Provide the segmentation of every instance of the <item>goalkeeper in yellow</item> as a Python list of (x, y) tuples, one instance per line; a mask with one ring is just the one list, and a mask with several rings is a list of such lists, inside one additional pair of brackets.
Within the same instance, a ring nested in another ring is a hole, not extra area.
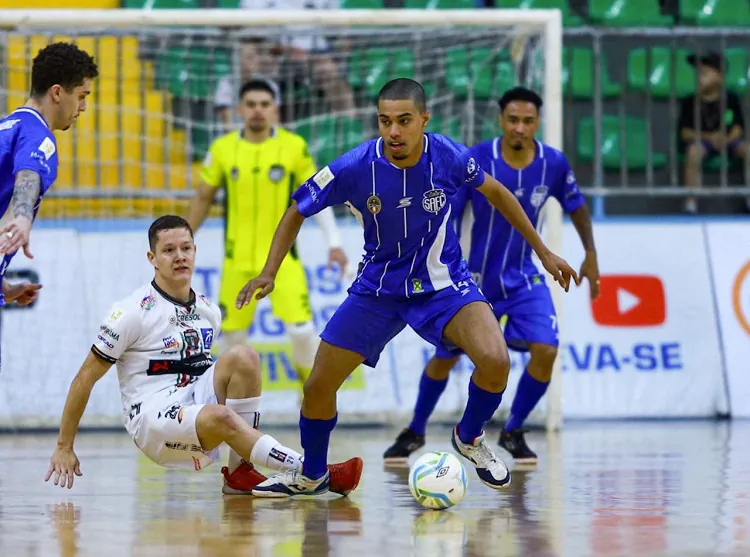
[[(279, 221), (291, 202), (291, 193), (318, 171), (304, 139), (276, 125), (278, 118), (279, 99), (272, 83), (261, 79), (247, 81), (240, 90), (238, 112), (244, 124), (243, 129), (229, 133), (216, 139), (211, 146), (200, 174), (201, 184), (189, 208), (188, 222), (196, 231), (206, 218), (218, 190), (223, 187), (225, 191), (225, 251), (220, 292), (225, 348), (244, 343), (255, 312), (255, 299), (248, 309), (236, 310), (235, 303), (236, 295), (248, 281), (259, 274), (263, 266)], [(271, 296), (272, 312), (284, 323), (291, 342), (294, 364), (303, 381), (311, 370), (319, 339), (313, 323), (305, 271), (294, 249), (283, 262), (276, 278), (276, 287)], [(318, 221), (328, 242), (330, 266), (336, 264), (343, 273), (347, 263), (347, 257), (342, 249), (332, 209), (320, 213)]]

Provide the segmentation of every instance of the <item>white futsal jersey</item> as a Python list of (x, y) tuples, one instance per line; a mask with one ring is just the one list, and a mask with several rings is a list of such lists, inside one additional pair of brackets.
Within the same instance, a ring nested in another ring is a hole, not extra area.
[(213, 340), (220, 332), (221, 316), (220, 308), (203, 295), (197, 295), (191, 289), (191, 302), (183, 303), (171, 298), (152, 281), (113, 306), (100, 328), (91, 350), (101, 359), (116, 364), (126, 427), (131, 435), (135, 435), (139, 420), (136, 420), (142, 409), (160, 403), (196, 381), (214, 363), (210, 353)]

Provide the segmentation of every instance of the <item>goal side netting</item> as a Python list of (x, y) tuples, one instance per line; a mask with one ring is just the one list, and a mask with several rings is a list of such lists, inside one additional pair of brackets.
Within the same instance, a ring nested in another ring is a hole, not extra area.
[[(110, 305), (150, 279), (152, 271), (146, 260), (146, 231), (152, 217), (167, 213), (186, 214), (188, 202), (198, 186), (200, 167), (212, 140), (240, 125), (235, 108), (240, 85), (251, 76), (265, 76), (278, 85), (279, 124), (305, 138), (319, 167), (378, 133), (374, 101), (380, 87), (393, 77), (417, 78), (426, 88), (431, 119), (427, 128), (469, 145), (498, 136), (498, 97), (508, 88), (521, 84), (541, 92), (545, 102), (540, 140), (561, 147), (561, 14), (552, 10), (495, 10), (459, 11), (419, 10), (248, 11), (240, 10), (0, 10), (0, 102), (5, 115), (26, 102), (32, 60), (41, 47), (54, 40), (72, 40), (96, 57), (100, 72), (87, 109), (70, 131), (58, 132), (59, 178), (44, 201), (32, 235), (35, 259), (14, 258), (8, 278), (40, 280), (45, 286), (37, 305), (29, 309), (9, 307), (2, 313), (2, 370), (0, 374), (0, 428), (57, 426), (70, 383), (84, 358)], [(403, 332), (385, 352), (376, 369), (360, 368), (338, 395), (341, 421), (402, 424), (410, 417), (422, 369), (433, 350), (410, 331)], [(286, 334), (266, 303), (261, 304), (248, 340), (261, 352), (264, 369), (264, 422), (297, 423), (299, 393)], [(345, 288), (326, 267), (327, 253), (320, 231), (313, 225), (303, 227), (298, 249), (307, 271), (316, 326), (321, 328), (345, 295)], [(198, 265), (194, 287), (217, 301), (223, 253), (222, 204), (218, 202), (198, 237)], [(115, 369), (96, 386), (82, 424), (90, 426), (117, 426), (123, 421)], [(464, 408), (471, 365), (461, 361), (436, 412), (436, 420), (454, 420)], [(555, 383), (531, 423), (556, 427), (560, 419), (560, 390)], [(349, 258), (356, 262), (361, 257), (362, 239), (356, 223), (341, 211), (339, 221)], [(559, 249), (561, 226), (560, 208), (553, 201), (546, 205), (545, 236), (551, 247)], [(500, 418), (505, 415), (525, 360), (517, 356)]]

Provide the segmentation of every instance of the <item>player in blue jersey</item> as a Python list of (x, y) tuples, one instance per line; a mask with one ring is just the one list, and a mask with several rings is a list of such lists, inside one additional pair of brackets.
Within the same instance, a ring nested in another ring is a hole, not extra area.
[[(521, 426), (547, 390), (558, 348), (557, 319), (550, 292), (531, 257), (531, 249), (525, 240), (478, 192), (468, 192), (453, 199), (454, 211), (460, 216), (469, 200), (474, 217), (469, 258), (470, 271), (492, 305), (496, 318), (507, 317), (504, 336), (509, 348), (530, 353), (529, 362), (520, 379), (509, 418), (500, 436), (499, 444), (509, 452), (517, 462), (536, 463), (537, 455), (527, 446)], [(586, 253), (579, 275), (588, 279), (592, 299), (598, 295), (599, 274), (590, 214), (577, 185), (575, 175), (563, 153), (534, 139), (540, 120), (539, 116), (542, 100), (534, 91), (519, 87), (507, 91), (499, 101), (502, 136), (476, 145), (469, 151), (477, 163), (507, 187), (521, 204), (532, 223), (536, 226), (542, 206), (550, 195), (557, 199), (576, 227)], [(386, 451), (383, 457), (388, 461), (402, 460), (424, 445), (426, 424), (447, 384), (449, 374), (460, 355), (439, 347), (423, 372), (412, 422)]]
[(472, 280), (451, 223), (451, 205), (446, 201), (462, 189), (475, 189), (486, 197), (532, 246), (545, 267), (567, 291), (571, 278), (578, 282), (577, 274), (566, 262), (548, 250), (512, 193), (496, 180), (485, 173), (466, 148), (441, 135), (423, 132), (429, 118), (424, 90), (416, 81), (400, 78), (387, 83), (378, 94), (379, 139), (366, 142), (332, 162), (306, 181), (293, 195), (293, 202), (278, 226), (262, 275), (250, 281), (238, 295), (237, 306), (247, 305), (254, 293), (258, 299), (271, 293), (279, 266), (294, 242), (304, 219), (331, 205), (347, 202), (364, 225), (365, 253), (348, 296), (329, 321), (321, 337), (312, 372), (305, 383), (300, 422), (304, 461), (303, 470), (274, 476), (252, 490), (255, 496), (274, 497), (321, 494), (328, 490), (327, 454), (330, 435), (337, 421), (336, 394), (344, 380), (362, 363), (374, 367), (385, 345), (408, 325), (429, 342), (451, 349), (462, 349), (475, 363), (466, 411), (451, 435), (454, 449), (473, 463), (482, 482), (495, 489), (507, 486), (511, 479), (507, 468), (494, 454), (484, 437), (483, 427), (497, 409), (507, 382), (509, 359), (506, 346), (488, 302)]
[(0, 276), (2, 283), (1, 306), (8, 302), (29, 303), (35, 299), (41, 286), (32, 284), (10, 285), (4, 278), (5, 272), (16, 251), (23, 248), (26, 257), (32, 257), (28, 247), (30, 231), (43, 196), (55, 181), (57, 175), (58, 155), (54, 130), (67, 130), (86, 107), (86, 98), (91, 93), (92, 81), (98, 74), (97, 66), (91, 56), (73, 44), (59, 42), (50, 44), (38, 52), (32, 63), (30, 96), (26, 104), (0, 120), (0, 212), (3, 216), (0, 222)]

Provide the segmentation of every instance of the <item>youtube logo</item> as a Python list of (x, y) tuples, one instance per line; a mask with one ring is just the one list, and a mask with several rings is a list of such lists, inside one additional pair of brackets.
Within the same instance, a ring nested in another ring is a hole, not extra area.
[(600, 293), (597, 299), (591, 302), (592, 313), (595, 322), (600, 325), (614, 327), (639, 327), (658, 326), (666, 321), (666, 300), (663, 282), (658, 277), (650, 275), (605, 275), (600, 277)]

